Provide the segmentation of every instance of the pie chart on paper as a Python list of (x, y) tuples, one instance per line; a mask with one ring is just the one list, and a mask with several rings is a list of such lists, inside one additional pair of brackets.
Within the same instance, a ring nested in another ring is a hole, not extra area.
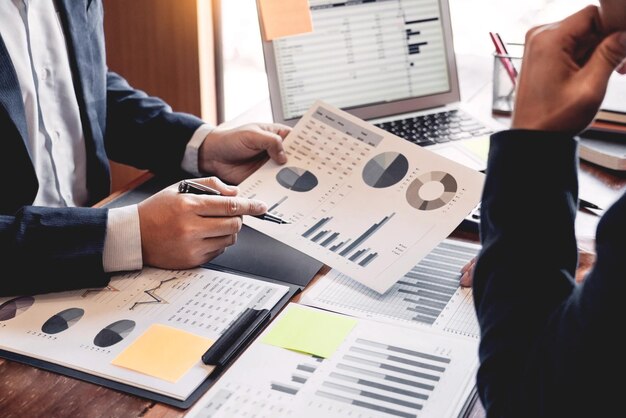
[(35, 300), (32, 296), (24, 296), (11, 299), (0, 305), (0, 322), (9, 320), (14, 318), (27, 310), (34, 304)]
[(408, 170), (409, 166), (407, 158), (402, 154), (395, 152), (386, 152), (377, 155), (367, 162), (363, 170), (362, 176), (365, 183), (374, 188), (384, 188), (389, 187), (397, 183), (404, 178)]
[(276, 178), (277, 182), (282, 186), (290, 190), (298, 192), (306, 192), (315, 188), (318, 184), (318, 179), (314, 174), (307, 170), (296, 167), (287, 167), (282, 169), (277, 173)]
[(451, 174), (440, 171), (433, 171), (422, 174), (411, 183), (408, 188), (406, 194), (406, 198), (409, 204), (416, 209), (424, 211), (428, 211), (438, 209), (446, 205), (455, 197), (458, 187), (457, 181)]
[(93, 344), (99, 347), (109, 347), (121, 341), (130, 334), (136, 325), (134, 321), (130, 320), (120, 320), (109, 325), (99, 332), (94, 339)]
[(82, 318), (84, 314), (84, 310), (80, 308), (71, 308), (62, 311), (54, 315), (45, 322), (42, 327), (42, 332), (49, 334), (56, 334), (66, 330), (72, 326), (76, 323)]

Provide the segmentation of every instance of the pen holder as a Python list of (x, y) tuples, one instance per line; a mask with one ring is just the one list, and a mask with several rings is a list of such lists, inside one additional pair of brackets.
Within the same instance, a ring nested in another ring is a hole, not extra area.
[(522, 60), (521, 56), (515, 56), (504, 54), (499, 54), (495, 53), (493, 56), (493, 83), (492, 106), (492, 113), (500, 115), (511, 115), (513, 111), (518, 74), (521, 69)]

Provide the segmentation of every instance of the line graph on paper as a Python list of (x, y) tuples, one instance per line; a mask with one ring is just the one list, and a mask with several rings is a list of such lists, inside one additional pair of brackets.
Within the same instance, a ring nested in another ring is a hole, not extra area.
[(401, 322), (440, 329), (452, 334), (474, 339), (479, 338), (479, 329), (474, 309), (471, 289), (459, 287), (460, 269), (479, 252), (480, 246), (453, 240), (444, 240), (384, 294), (380, 294), (333, 269), (303, 295), (302, 303), (363, 318), (370, 318), (393, 322)]
[(133, 311), (136, 307), (144, 305), (150, 305), (157, 304), (168, 303), (163, 297), (159, 295), (159, 290), (167, 284), (174, 281), (178, 280), (178, 277), (174, 276), (170, 278), (160, 281), (158, 285), (150, 289), (147, 289), (143, 291), (146, 296), (147, 294), (147, 300), (142, 300), (134, 302), (132, 306), (128, 309)]

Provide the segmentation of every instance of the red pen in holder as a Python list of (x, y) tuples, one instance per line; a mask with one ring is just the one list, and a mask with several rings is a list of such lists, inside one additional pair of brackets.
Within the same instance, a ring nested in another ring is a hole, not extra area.
[(493, 66), (493, 85), (492, 112), (496, 114), (509, 115), (512, 113), (514, 105), (518, 71), (521, 67), (522, 58), (521, 54), (518, 56), (509, 54), (505, 45), (502, 41), (499, 35), (490, 32), (490, 36), (495, 47)]

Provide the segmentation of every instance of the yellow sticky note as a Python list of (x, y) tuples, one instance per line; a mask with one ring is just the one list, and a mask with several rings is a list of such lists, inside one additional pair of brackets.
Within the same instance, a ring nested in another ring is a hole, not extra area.
[(264, 40), (269, 41), (277, 38), (305, 33), (313, 31), (312, 20), (308, 0), (258, 0), (258, 5)]
[(300, 307), (292, 306), (292, 308), (280, 317), (278, 321), (264, 337), (262, 342), (284, 348), (307, 353), (325, 358), (330, 357), (345, 339), (357, 322), (354, 318)]
[(199, 361), (206, 350), (212, 345), (214, 341), (182, 330), (159, 324), (154, 324), (113, 360), (112, 364), (136, 371), (174, 383), (176, 382)]
[(460, 143), (483, 161), (488, 161), (489, 144), (490, 140), (489, 136), (485, 136), (479, 138), (462, 141)]

